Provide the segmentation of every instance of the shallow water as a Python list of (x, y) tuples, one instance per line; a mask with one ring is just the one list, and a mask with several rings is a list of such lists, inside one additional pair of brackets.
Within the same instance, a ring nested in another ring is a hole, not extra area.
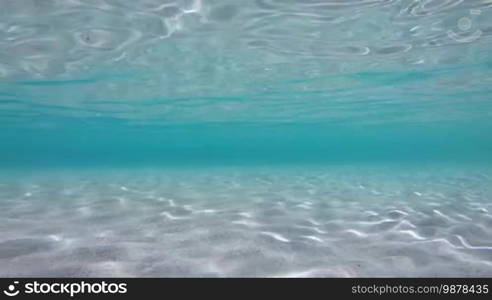
[(1, 276), (320, 276), (492, 276), (492, 227), (491, 178), (490, 168), (477, 167), (467, 170), (442, 166), (438, 168), (402, 166), (316, 167), (300, 167), (262, 167), (214, 167), (134, 170), (128, 169), (98, 171), (78, 170), (39, 171), (29, 174), (22, 172), (2, 176), (1, 197), (2, 236), (0, 240)]
[(0, 276), (492, 276), (492, 168), (492, 91), (492, 2), (488, 0), (314, 0), (292, 1), (153, 0), (137, 1), (109, 0), (0, 0), (0, 271)]

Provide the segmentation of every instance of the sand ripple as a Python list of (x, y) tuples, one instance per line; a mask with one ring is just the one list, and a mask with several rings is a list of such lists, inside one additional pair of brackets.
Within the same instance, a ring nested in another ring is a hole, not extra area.
[(0, 276), (273, 276), (292, 277), (411, 276), (492, 276), (492, 211), (490, 176), (476, 176), (476, 171), (442, 172), (422, 171), (396, 176), (397, 171), (370, 169), (365, 171), (341, 168), (319, 169), (214, 169), (198, 171), (156, 170), (101, 172), (90, 171), (40, 172), (25, 176), (3, 176), (0, 191), (0, 214), (1, 221), (0, 253)]

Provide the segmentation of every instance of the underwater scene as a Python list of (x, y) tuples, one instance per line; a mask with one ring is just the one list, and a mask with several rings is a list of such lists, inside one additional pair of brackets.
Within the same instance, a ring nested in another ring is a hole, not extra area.
[(0, 0), (0, 277), (480, 277), (492, 277), (492, 0)]

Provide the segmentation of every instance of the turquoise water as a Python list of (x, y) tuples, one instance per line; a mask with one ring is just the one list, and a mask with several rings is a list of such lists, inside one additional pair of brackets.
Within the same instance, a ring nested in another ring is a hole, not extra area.
[(356, 0), (250, 1), (152, 0), (138, 1), (108, 0), (38, 1), (1, 1), (0, 36), (0, 245), (0, 276), (492, 276), (492, 249), (492, 97), (492, 2), (485, 0)]

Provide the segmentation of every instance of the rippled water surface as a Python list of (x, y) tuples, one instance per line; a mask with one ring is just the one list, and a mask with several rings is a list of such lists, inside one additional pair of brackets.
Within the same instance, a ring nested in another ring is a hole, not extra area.
[(248, 1), (197, 0), (0, 0), (0, 276), (437, 276), (492, 276), (491, 166), (492, 161), (492, 0), (264, 0)]

